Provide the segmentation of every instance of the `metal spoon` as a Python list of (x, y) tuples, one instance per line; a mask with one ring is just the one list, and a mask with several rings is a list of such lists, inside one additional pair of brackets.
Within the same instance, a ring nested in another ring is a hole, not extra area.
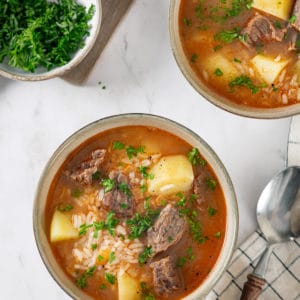
[(296, 238), (300, 237), (300, 167), (289, 167), (276, 175), (268, 184), (263, 191), (259, 199), (257, 206), (257, 219), (260, 229), (267, 240), (268, 244), (262, 256), (252, 274), (248, 274), (248, 280), (245, 284), (242, 293), (241, 300), (253, 300), (257, 299), (266, 281), (264, 278), (267, 268), (270, 256), (274, 248), (280, 243), (287, 242)]

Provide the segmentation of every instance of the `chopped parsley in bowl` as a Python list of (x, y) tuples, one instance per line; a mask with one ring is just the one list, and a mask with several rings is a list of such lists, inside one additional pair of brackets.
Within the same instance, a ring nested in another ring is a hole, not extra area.
[(93, 45), (99, 30), (101, 21), (100, 12), (99, 1), (93, 0), (84, 1), (66, 0), (49, 1), (43, 0), (9, 0), (11, 1), (0, 1), (0, 11), (4, 12), (0, 17), (0, 74), (13, 79), (28, 80), (42, 80), (62, 75), (80, 62), (87, 54)]

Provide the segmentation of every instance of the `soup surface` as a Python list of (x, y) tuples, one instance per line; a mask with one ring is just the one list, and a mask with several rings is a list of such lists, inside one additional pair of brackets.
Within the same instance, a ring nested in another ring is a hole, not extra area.
[(300, 102), (300, 62), (298, 58), (300, 46), (298, 35), (300, 28), (300, 1), (287, 0), (283, 1), (257, 0), (182, 0), (179, 15), (179, 26), (181, 41), (187, 58), (192, 68), (197, 75), (207, 86), (218, 94), (238, 104), (261, 108), (273, 108), (295, 104)]
[(207, 276), (218, 258), (223, 244), (226, 227), (226, 207), (222, 189), (213, 171), (197, 150), (178, 137), (156, 128), (139, 126), (131, 126), (110, 130), (95, 136), (76, 149), (62, 166), (52, 183), (48, 196), (46, 210), (46, 221), (50, 243), (56, 259), (75, 284), (95, 299), (127, 300), (144, 299), (180, 299), (189, 294), (199, 286)]

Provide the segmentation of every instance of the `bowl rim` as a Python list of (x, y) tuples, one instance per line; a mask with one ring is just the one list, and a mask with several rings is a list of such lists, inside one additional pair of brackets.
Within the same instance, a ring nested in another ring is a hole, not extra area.
[[(49, 191), (50, 185), (57, 171), (60, 168), (66, 157), (85, 141), (99, 133), (111, 129), (120, 127), (120, 125), (113, 126), (118, 121), (124, 119), (128, 124), (122, 126), (138, 125), (143, 126), (151, 126), (159, 128), (158, 124), (164, 124), (178, 131), (178, 134), (174, 131), (163, 128), (166, 131), (178, 136), (184, 140), (180, 134), (185, 134), (196, 141), (201, 147), (200, 152), (203, 156), (204, 149), (207, 154), (203, 157), (208, 160), (209, 164), (215, 163), (218, 168), (218, 180), (221, 175), (223, 181), (221, 185), (223, 190), (226, 206), (226, 234), (223, 245), (218, 258), (212, 270), (196, 290), (184, 298), (186, 300), (194, 300), (199, 299), (199, 293), (202, 298), (209, 293), (228, 265), (234, 252), (237, 240), (239, 224), (239, 219), (238, 206), (235, 191), (229, 175), (224, 165), (211, 147), (197, 134), (185, 126), (167, 118), (151, 114), (139, 113), (130, 113), (115, 115), (103, 118), (88, 124), (69, 136), (57, 149), (49, 159), (42, 173), (36, 190), (33, 208), (33, 228), (35, 240), (39, 253), (43, 262), (51, 276), (64, 291), (74, 299), (78, 300), (82, 299), (79, 294), (83, 293), (80, 289), (76, 288), (76, 292), (65, 283), (60, 281), (58, 274), (49, 260), (55, 260), (52, 250), (48, 250), (51, 257), (45, 252), (45, 247), (43, 240), (49, 244), (45, 231), (42, 227), (40, 222), (45, 213), (45, 205), (41, 209), (38, 204), (41, 200), (42, 189), (46, 189), (46, 198)], [(66, 156), (64, 157), (56, 168), (55, 173), (50, 176), (49, 185), (45, 188), (44, 184), (47, 180), (48, 173), (53, 165), (57, 162), (62, 155)], [(104, 124), (109, 124), (109, 128), (101, 129)], [(90, 299), (88, 295), (84, 293), (84, 299)], [(142, 124), (146, 119), (150, 124)], [(67, 278), (67, 274), (64, 274), (63, 278)], [(64, 273), (61, 269), (57, 271)], [(75, 287), (73, 281), (71, 286)], [(133, 125), (129, 122), (133, 120)], [(215, 168), (213, 167), (214, 172), (216, 172)], [(206, 158), (209, 154), (209, 159)]]
[(169, 13), (169, 32), (171, 48), (173, 55), (178, 66), (184, 76), (192, 87), (204, 98), (214, 105), (228, 112), (244, 117), (260, 119), (276, 119), (289, 117), (300, 114), (300, 103), (278, 108), (257, 108), (249, 106), (237, 104), (218, 94), (213, 92), (208, 88), (205, 85), (198, 77), (191, 67), (185, 55), (181, 41), (178, 28), (179, 20), (178, 16), (180, 5), (182, 0), (170, 0)]
[[(82, 51), (78, 57), (72, 58), (69, 62), (62, 66), (55, 67), (55, 68), (49, 71), (45, 71), (44, 73), (38, 74), (28, 72), (23, 74), (12, 73), (1, 68), (1, 63), (0, 66), (0, 75), (9, 79), (15, 80), (26, 81), (41, 81), (54, 78), (59, 77), (64, 75), (80, 64), (83, 60), (87, 56), (94, 46), (100, 31), (102, 20), (102, 2), (99, 0), (95, 0), (95, 15), (94, 17), (96, 21), (95, 24), (96, 28), (94, 34), (88, 44), (85, 44), (83, 48), (77, 50), (77, 51)], [(17, 68), (14, 69), (18, 70)]]

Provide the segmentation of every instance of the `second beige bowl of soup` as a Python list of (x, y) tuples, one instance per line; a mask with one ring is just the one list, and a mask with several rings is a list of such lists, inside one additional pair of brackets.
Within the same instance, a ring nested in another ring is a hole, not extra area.
[(206, 1), (171, 0), (170, 8), (169, 21), (172, 49), (179, 67), (192, 86), (203, 96), (215, 105), (230, 112), (247, 117), (260, 118), (278, 118), (290, 116), (300, 113), (300, 62), (298, 58), (299, 44), (296, 40), (298, 31), (288, 24), (288, 20), (293, 13), (292, 8), (293, 1), (282, 1), (275, 7), (268, 5), (269, 1), (241, 1), (235, 7), (232, 1), (221, 2), (212, 0)]
[(183, 126), (164, 118), (151, 115), (137, 114), (129, 114), (111, 117), (100, 120), (85, 127), (66, 140), (53, 155), (44, 171), (39, 184), (35, 201), (33, 219), (36, 241), (42, 258), (51, 275), (68, 294), (75, 299), (116, 299), (120, 300), (159, 299), (199, 299), (208, 294), (226, 267), (234, 249), (238, 228), (238, 212), (234, 189), (225, 168), (211, 148), (197, 135)]

